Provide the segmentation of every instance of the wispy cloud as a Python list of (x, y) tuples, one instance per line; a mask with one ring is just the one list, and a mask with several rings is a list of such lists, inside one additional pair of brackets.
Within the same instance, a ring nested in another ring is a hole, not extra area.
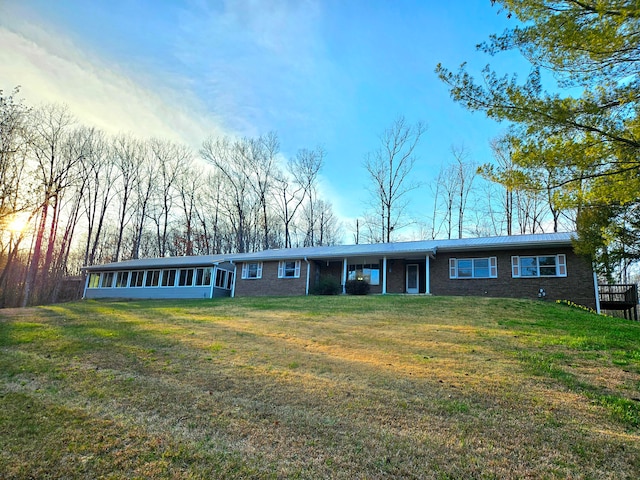
[(6, 66), (0, 72), (0, 89), (9, 90), (18, 85), (22, 86), (21, 95), (31, 104), (50, 102), (66, 104), (82, 123), (96, 126), (110, 133), (125, 131), (144, 137), (159, 137), (184, 142), (196, 148), (207, 135), (223, 133), (222, 122), (204, 110), (196, 98), (187, 91), (177, 91), (161, 83), (153, 85), (141, 85), (131, 73), (113, 63), (106, 64), (88, 50), (77, 45), (68, 37), (49, 26), (45, 28), (38, 24), (14, 18), (10, 26), (0, 20), (0, 65)]
[(317, 129), (330, 114), (332, 108), (340, 109), (340, 103), (336, 94), (339, 80), (326, 52), (322, 30), (323, 14), (321, 2), (276, 0), (269, 1), (241, 0), (214, 4), (202, 1), (195, 2), (181, 14), (177, 55), (186, 67), (193, 70), (201, 80), (201, 96), (212, 110), (224, 112), (232, 127), (251, 136), (284, 125), (288, 128)]

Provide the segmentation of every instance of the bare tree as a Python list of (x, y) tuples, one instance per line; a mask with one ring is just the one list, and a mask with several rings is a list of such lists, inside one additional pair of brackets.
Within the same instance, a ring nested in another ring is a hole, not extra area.
[(85, 206), (84, 210), (87, 222), (87, 237), (85, 247), (85, 265), (93, 265), (96, 261), (97, 253), (103, 239), (103, 232), (110, 204), (115, 194), (114, 184), (119, 174), (110, 155), (109, 146), (103, 135), (96, 135), (89, 140), (90, 144), (84, 157), (83, 163), (87, 180), (83, 196), (82, 196)]
[(157, 254), (162, 257), (168, 253), (169, 225), (170, 218), (176, 195), (176, 184), (182, 173), (191, 162), (192, 154), (187, 147), (173, 143), (156, 139), (152, 139), (148, 144), (158, 172), (157, 177), (156, 192), (157, 196), (152, 206), (151, 217), (156, 227)]
[[(26, 169), (29, 109), (16, 97), (19, 93), (19, 89), (15, 88), (11, 95), (5, 96), (0, 89), (0, 264), (3, 268), (0, 272), (0, 307), (12, 303), (10, 297), (15, 297), (20, 287), (20, 280), (22, 276), (16, 263), (21, 242), (26, 234), (26, 225), (31, 223), (35, 212), (31, 199), (24, 182)], [(18, 226), (18, 215), (31, 213), (24, 226)]]
[[(35, 234), (35, 240), (23, 293), (22, 305), (26, 306), (31, 302), (34, 291), (38, 293), (38, 283), (43, 278), (39, 275), (43, 251), (43, 243), (48, 240), (47, 252), (55, 242), (55, 231), (57, 224), (58, 202), (61, 192), (68, 186), (69, 178), (69, 173), (77, 159), (62, 156), (62, 149), (75, 120), (65, 106), (50, 104), (34, 110), (31, 117), (29, 148), (36, 161), (36, 169), (34, 175), (38, 184), (38, 209), (39, 221)], [(41, 271), (45, 272), (49, 271), (49, 265), (45, 263)], [(49, 234), (47, 237), (47, 227), (49, 223)]]
[(463, 238), (464, 219), (470, 193), (472, 192), (473, 183), (477, 173), (477, 165), (473, 162), (468, 160), (469, 154), (463, 146), (452, 146), (451, 151), (455, 160), (454, 167), (457, 179), (457, 193), (458, 221), (458, 238)]
[(381, 146), (372, 153), (367, 154), (364, 164), (372, 182), (370, 190), (377, 211), (376, 215), (379, 220), (378, 225), (380, 229), (382, 241), (391, 242), (391, 232), (402, 226), (404, 212), (407, 205), (407, 194), (420, 185), (411, 179), (410, 175), (416, 161), (414, 152), (426, 127), (420, 122), (409, 126), (403, 117), (398, 117), (388, 129), (380, 136)]
[(246, 158), (246, 164), (249, 168), (243, 170), (256, 196), (260, 212), (262, 232), (262, 248), (266, 249), (270, 248), (269, 198), (272, 192), (274, 179), (279, 175), (276, 163), (276, 158), (279, 151), (279, 141), (275, 132), (271, 132), (256, 139), (245, 138), (237, 144), (242, 147), (241, 149)]
[(292, 232), (296, 215), (304, 200), (304, 187), (293, 180), (291, 174), (284, 173), (278, 180), (278, 199), (277, 203), (278, 207), (277, 214), (281, 221), (283, 226), (284, 236), (284, 248), (290, 248), (293, 246), (292, 239)]
[(16, 88), (11, 95), (5, 97), (0, 89), (0, 225), (10, 217), (27, 207), (21, 206), (20, 202), (25, 200), (19, 193), (25, 165), (28, 135), (27, 117), (29, 112), (28, 108), (19, 100), (15, 98), (20, 90)]
[(241, 141), (232, 141), (229, 137), (219, 139), (210, 138), (205, 141), (200, 151), (202, 157), (213, 165), (223, 178), (221, 185), (224, 189), (226, 194), (221, 199), (224, 203), (227, 216), (235, 234), (235, 250), (241, 253), (248, 251), (250, 243), (250, 231), (252, 211), (256, 203), (253, 194), (253, 189), (250, 182), (248, 173), (251, 166), (247, 161), (247, 156), (244, 152), (245, 147)]
[[(455, 203), (459, 189), (459, 177), (454, 166), (450, 164), (446, 166), (442, 165), (437, 178), (438, 185), (436, 191), (439, 192), (439, 196), (435, 198), (436, 205), (434, 206), (434, 220), (439, 209), (437, 205), (442, 205), (444, 212), (443, 217), (438, 227), (431, 230), (440, 232), (442, 225), (445, 225), (448, 240), (452, 238), (453, 232)], [(434, 226), (437, 223), (434, 221)]]
[(182, 217), (184, 222), (183, 227), (184, 234), (182, 239), (184, 243), (184, 250), (183, 254), (189, 256), (194, 254), (194, 233), (195, 227), (194, 223), (200, 191), (203, 186), (203, 180), (200, 172), (191, 168), (191, 163), (182, 173), (177, 182), (177, 186), (180, 202), (180, 207), (182, 211)]
[(316, 147), (315, 150), (302, 149), (298, 151), (295, 157), (289, 161), (288, 170), (294, 179), (296, 184), (302, 189), (303, 201), (306, 196), (307, 202), (306, 215), (307, 225), (304, 242), (304, 246), (313, 246), (316, 244), (315, 239), (316, 221), (315, 208), (315, 203), (317, 195), (317, 182), (318, 176), (323, 164), (325, 153), (323, 147)]
[(141, 168), (144, 161), (145, 151), (145, 147), (143, 143), (130, 135), (120, 134), (113, 139), (111, 146), (119, 180), (117, 186), (119, 203), (117, 233), (115, 249), (113, 256), (113, 261), (119, 261), (121, 255), (124, 236), (126, 227), (131, 220), (132, 212), (132, 200), (135, 193), (137, 183), (144, 180), (140, 178)]
[(317, 220), (314, 224), (315, 235), (313, 237), (315, 246), (333, 245), (337, 243), (339, 235), (338, 233), (339, 227), (338, 221), (333, 211), (331, 203), (318, 199), (315, 205), (315, 215)]
[(141, 151), (142, 159), (139, 165), (138, 170), (137, 180), (134, 185), (134, 196), (132, 208), (134, 212), (134, 228), (131, 249), (131, 258), (135, 259), (139, 258), (145, 230), (146, 221), (149, 217), (149, 213), (154, 193), (154, 188), (158, 175), (158, 171), (148, 143), (144, 143), (141, 147)]

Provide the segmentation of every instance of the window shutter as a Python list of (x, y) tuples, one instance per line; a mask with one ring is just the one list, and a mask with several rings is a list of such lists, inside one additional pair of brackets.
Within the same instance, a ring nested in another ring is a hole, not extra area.
[(295, 277), (298, 278), (300, 277), (300, 270), (301, 264), (300, 260), (297, 260), (295, 264)]
[(566, 263), (566, 255), (564, 254), (557, 255), (558, 276), (567, 276)]
[(512, 277), (518, 277), (520, 276), (519, 267), (519, 257), (517, 256), (513, 256), (511, 257), (512, 269)]
[(497, 278), (497, 257), (491, 257), (489, 258), (490, 268), (490, 277), (493, 278)]
[(262, 266), (263, 266), (262, 262), (260, 262), (258, 263), (257, 274), (257, 278), (261, 278), (262, 276)]
[(457, 273), (456, 262), (457, 264), (456, 258), (450, 258), (449, 262), (450, 274), (450, 278), (452, 279), (457, 278)]
[(279, 263), (278, 270), (278, 278), (283, 278), (285, 275), (285, 267), (286, 263), (284, 261), (280, 261)]

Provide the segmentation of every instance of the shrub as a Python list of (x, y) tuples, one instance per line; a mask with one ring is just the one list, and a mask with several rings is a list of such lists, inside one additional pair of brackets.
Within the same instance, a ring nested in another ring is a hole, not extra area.
[(347, 294), (354, 295), (366, 295), (369, 293), (370, 287), (369, 283), (365, 280), (361, 279), (354, 280), (348, 280), (345, 285), (345, 289)]
[(320, 277), (319, 281), (312, 291), (312, 294), (317, 295), (338, 295), (341, 291), (341, 286), (338, 280), (333, 277), (327, 276), (325, 277)]

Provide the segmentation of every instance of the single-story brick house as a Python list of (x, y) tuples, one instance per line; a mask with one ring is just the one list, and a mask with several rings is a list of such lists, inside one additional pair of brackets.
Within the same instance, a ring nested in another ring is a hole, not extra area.
[(323, 276), (334, 277), (343, 287), (348, 279), (364, 278), (371, 284), (371, 293), (462, 295), (520, 298), (539, 298), (568, 300), (593, 308), (597, 307), (597, 284), (591, 263), (573, 252), (571, 232), (527, 235), (371, 244), (344, 245), (267, 250), (261, 252), (218, 255), (140, 259), (86, 267), (87, 279), (84, 298), (201, 298), (254, 296), (307, 295)]

